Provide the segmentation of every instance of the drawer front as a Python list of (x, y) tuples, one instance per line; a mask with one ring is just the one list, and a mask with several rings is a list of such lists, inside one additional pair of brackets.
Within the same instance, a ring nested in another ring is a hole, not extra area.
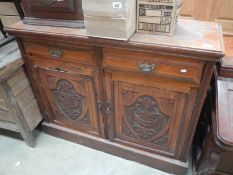
[(84, 46), (80, 45), (75, 45), (60, 43), (52, 43), (46, 44), (38, 43), (27, 41), (25, 41), (24, 44), (26, 52), (26, 54), (29, 60), (44, 59), (55, 61), (67, 62), (80, 64), (85, 64), (91, 66), (95, 66), (96, 64), (95, 55), (95, 51), (93, 47)]
[(107, 49), (103, 49), (103, 65), (105, 69), (109, 68), (112, 69), (116, 69), (135, 72), (146, 74), (152, 74), (156, 75), (169, 77), (174, 78), (183, 79), (199, 83), (201, 78), (204, 66), (204, 62), (199, 61), (190, 59), (173, 56), (167, 56), (153, 53), (149, 53), (134, 51), (123, 50), (117, 49), (111, 49), (105, 48)]

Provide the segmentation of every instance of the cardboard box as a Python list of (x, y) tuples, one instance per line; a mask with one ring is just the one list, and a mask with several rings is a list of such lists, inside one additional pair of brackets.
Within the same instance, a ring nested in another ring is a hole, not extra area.
[(173, 35), (174, 32), (176, 27), (177, 21), (178, 18), (180, 13), (183, 0), (137, 0), (137, 32), (142, 33), (156, 34), (169, 35)]
[(86, 30), (88, 35), (94, 37), (98, 37), (111, 39), (124, 40), (128, 40), (133, 33), (135, 32), (136, 28), (136, 0), (83, 0), (82, 4), (83, 8), (84, 18)]

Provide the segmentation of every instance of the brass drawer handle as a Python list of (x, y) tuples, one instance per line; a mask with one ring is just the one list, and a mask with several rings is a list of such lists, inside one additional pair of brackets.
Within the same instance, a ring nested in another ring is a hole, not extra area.
[(143, 63), (141, 64), (139, 64), (138, 67), (141, 72), (152, 72), (155, 68), (155, 64)]
[(59, 49), (53, 48), (49, 50), (49, 53), (52, 57), (57, 58), (61, 58), (63, 55), (63, 51)]
[(111, 105), (111, 101), (110, 103), (109, 101), (105, 103), (105, 111), (107, 114), (111, 113), (112, 108)]

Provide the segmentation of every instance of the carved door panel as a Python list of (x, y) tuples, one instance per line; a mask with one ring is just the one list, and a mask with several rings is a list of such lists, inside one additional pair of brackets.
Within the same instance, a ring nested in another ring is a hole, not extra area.
[(195, 90), (186, 91), (182, 92), (182, 90), (178, 91), (175, 90), (178, 86), (172, 90), (170, 90), (154, 86), (153, 87), (145, 85), (147, 81), (146, 79), (144, 84), (136, 83), (128, 83), (131, 81), (126, 79), (114, 80), (115, 77), (111, 74), (106, 74), (106, 86), (108, 102), (110, 107), (106, 109), (108, 113), (109, 133), (110, 140), (127, 145), (151, 152), (154, 152), (173, 157), (177, 156), (178, 157), (182, 149), (182, 142), (184, 142), (184, 137), (182, 136), (187, 128), (184, 125), (185, 121), (188, 117), (186, 116), (191, 116), (192, 110), (196, 96), (197, 91)]
[(87, 132), (90, 134), (99, 135), (104, 132), (100, 128), (98, 106), (99, 98), (99, 94), (96, 90), (96, 86), (98, 80), (97, 75), (77, 75), (49, 69), (38, 67), (37, 68), (39, 72), (41, 81), (47, 97), (53, 114), (50, 118), (51, 122), (73, 129), (80, 131)]

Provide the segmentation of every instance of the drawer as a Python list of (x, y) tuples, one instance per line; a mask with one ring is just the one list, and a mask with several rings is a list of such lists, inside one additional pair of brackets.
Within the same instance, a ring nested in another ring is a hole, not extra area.
[(45, 44), (43, 43), (37, 43), (29, 41), (24, 41), (24, 45), (26, 53), (27, 56), (29, 60), (44, 60), (42, 59), (57, 61), (75, 63), (80, 64), (85, 64), (91, 66), (96, 66), (95, 51), (94, 47), (91, 47), (79, 45), (75, 45), (63, 43), (57, 43), (49, 42)]
[(182, 79), (199, 83), (202, 76), (204, 66), (204, 62), (188, 58), (185, 58), (174, 56), (157, 54), (153, 53), (134, 51), (125, 50), (117, 49), (103, 48), (103, 67), (106, 69), (120, 70), (124, 71), (128, 71), (146, 74), (153, 74), (159, 76), (163, 76), (173, 78)]

